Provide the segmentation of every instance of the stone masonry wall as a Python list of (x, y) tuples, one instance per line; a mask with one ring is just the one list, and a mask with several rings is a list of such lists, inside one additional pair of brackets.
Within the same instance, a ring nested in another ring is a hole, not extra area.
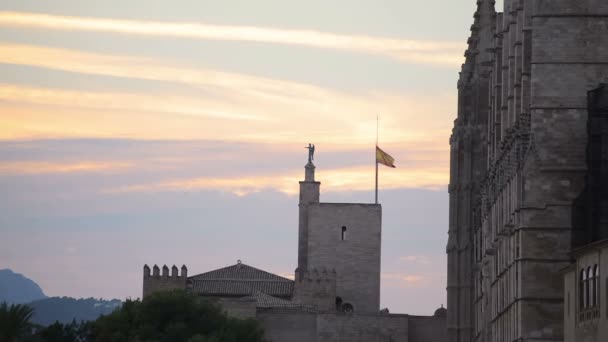
[(448, 340), (446, 325), (446, 319), (441, 317), (433, 317), (411, 316), (410, 315), (408, 323), (409, 328), (408, 337), (408, 342), (447, 342)]
[[(380, 291), (381, 222), (381, 206), (372, 204), (346, 204), (320, 203), (310, 205), (308, 220), (308, 267), (334, 269), (336, 273), (336, 296), (341, 297), (343, 303), (350, 303), (354, 308), (355, 312), (370, 312), (375, 313), (379, 311)], [(342, 240), (342, 227), (345, 227), (345, 239)]]
[[(584, 187), (587, 113), (586, 93), (608, 79), (608, 2), (603, 0), (504, 0), (504, 13), (495, 13), (493, 0), (479, 0), (459, 84), (459, 110), (452, 138), (450, 198), (450, 239), (448, 243), (448, 323), (451, 341), (559, 341), (563, 339), (563, 284), (559, 270), (568, 265), (571, 242), (573, 201)], [(475, 153), (474, 144), (467, 146), (475, 119), (482, 124), (487, 121), (487, 155), (485, 177), (479, 189), (470, 181), (471, 165), (476, 166), (482, 153)], [(474, 298), (467, 299), (467, 283), (457, 276), (473, 268)], [(470, 306), (474, 306), (473, 335), (468, 334)], [(460, 258), (472, 243), (474, 259)], [(487, 91), (483, 90), (485, 80), (489, 80)], [(487, 39), (490, 32), (494, 39)]]
[[(341, 314), (324, 314), (318, 316), (318, 342), (331, 342), (338, 341), (361, 342), (419, 342), (416, 340), (409, 340), (408, 333), (409, 327), (408, 325), (409, 315), (369, 315), (355, 314), (351, 315)], [(441, 341), (432, 341), (435, 342), (443, 342)]]
[(346, 342), (447, 342), (446, 318), (414, 316), (395, 314), (323, 314), (272, 312), (258, 312), (258, 318), (266, 332), (266, 336), (270, 342), (333, 342), (337, 341)]
[(520, 277), (522, 284), (522, 310), (528, 310), (527, 318), (521, 324), (521, 336), (526, 340), (541, 338), (563, 339), (563, 282), (559, 273), (569, 262), (568, 247), (571, 243), (571, 217), (573, 200), (583, 191), (586, 166), (585, 161), (587, 141), (587, 93), (608, 77), (608, 5), (607, 1), (587, 0), (536, 0), (532, 14), (532, 36), (530, 122), (533, 156), (526, 160), (522, 211), (526, 213), (520, 224), (522, 257)]
[(310, 313), (299, 313), (277, 312), (275, 313), (257, 313), (257, 319), (265, 331), (265, 335), (268, 342), (317, 342), (317, 318), (316, 314)]

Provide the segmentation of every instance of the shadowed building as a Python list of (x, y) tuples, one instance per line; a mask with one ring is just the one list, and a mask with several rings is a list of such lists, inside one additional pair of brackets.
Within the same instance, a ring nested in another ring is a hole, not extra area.
[[(607, 220), (606, 161), (589, 163), (607, 154), (608, 140), (602, 132), (608, 132), (608, 127), (600, 119), (602, 87), (595, 89), (608, 78), (608, 2), (593, 0), (504, 0), (504, 12), (495, 12), (494, 0), (478, 0), (467, 51), (458, 84), (458, 113), (451, 138), (450, 221), (447, 247), (448, 261), (448, 306), (447, 323), (450, 342), (489, 341), (564, 341), (564, 313), (568, 314), (568, 304), (564, 306), (563, 270), (576, 258), (574, 273), (585, 267), (585, 278), (589, 279), (586, 253), (598, 253), (598, 246), (582, 248), (608, 236)], [(576, 325), (587, 328), (587, 336), (579, 335), (576, 341), (599, 341), (589, 327), (591, 323), (576, 321)], [(577, 317), (593, 316), (591, 307), (583, 307), (585, 313)], [(607, 324), (605, 307), (601, 312), (603, 325)], [(571, 284), (574, 276), (569, 274), (567, 284)], [(575, 315), (574, 306), (570, 304), (571, 315)]]

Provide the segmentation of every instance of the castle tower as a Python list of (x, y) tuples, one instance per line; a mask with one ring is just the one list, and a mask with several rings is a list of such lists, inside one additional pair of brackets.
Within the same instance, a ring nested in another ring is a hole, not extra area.
[(300, 182), (299, 218), (299, 234), (298, 257), (298, 269), (305, 270), (308, 266), (308, 214), (310, 205), (318, 204), (320, 195), (320, 182), (315, 181), (315, 167), (311, 160), (305, 165), (305, 180)]
[[(334, 298), (331, 306), (335, 307), (336, 303), (341, 303), (338, 310), (343, 307), (345, 311), (366, 312), (379, 312), (380, 288), (381, 219), (381, 206), (377, 204), (339, 203), (320, 203), (320, 183), (315, 180), (315, 167), (311, 159), (305, 167), (305, 180), (300, 182), (298, 266), (296, 272), (296, 291), (304, 305), (309, 304), (325, 308), (331, 307), (320, 299), (327, 301), (330, 296)], [(335, 269), (335, 298), (333, 285), (328, 285), (324, 288), (331, 289), (331, 294), (322, 294), (321, 287), (310, 290), (298, 288), (310, 282), (308, 278), (317, 274), (317, 270), (331, 270), (332, 276)]]

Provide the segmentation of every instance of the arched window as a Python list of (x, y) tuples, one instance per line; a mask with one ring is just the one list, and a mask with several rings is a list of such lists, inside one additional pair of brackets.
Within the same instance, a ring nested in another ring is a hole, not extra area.
[(344, 241), (346, 240), (346, 234), (347, 228), (346, 226), (342, 226), (341, 231), (341, 240)]
[(600, 281), (599, 274), (599, 268), (597, 264), (595, 264), (593, 270), (593, 302), (592, 300), (593, 306), (597, 306), (599, 303), (599, 279)]
[(591, 303), (591, 291), (590, 287), (592, 280), (592, 274), (591, 267), (587, 267), (586, 277), (585, 284), (585, 308), (589, 308)]
[(585, 294), (586, 274), (585, 269), (580, 270), (579, 289), (579, 305), (580, 309), (584, 309), (585, 307)]

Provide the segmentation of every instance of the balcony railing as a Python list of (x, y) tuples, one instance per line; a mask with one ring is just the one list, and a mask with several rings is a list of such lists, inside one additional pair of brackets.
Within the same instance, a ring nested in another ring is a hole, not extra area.
[(589, 308), (581, 309), (578, 314), (578, 322), (581, 323), (597, 319), (601, 318), (600, 317), (600, 310), (599, 306), (595, 306)]

